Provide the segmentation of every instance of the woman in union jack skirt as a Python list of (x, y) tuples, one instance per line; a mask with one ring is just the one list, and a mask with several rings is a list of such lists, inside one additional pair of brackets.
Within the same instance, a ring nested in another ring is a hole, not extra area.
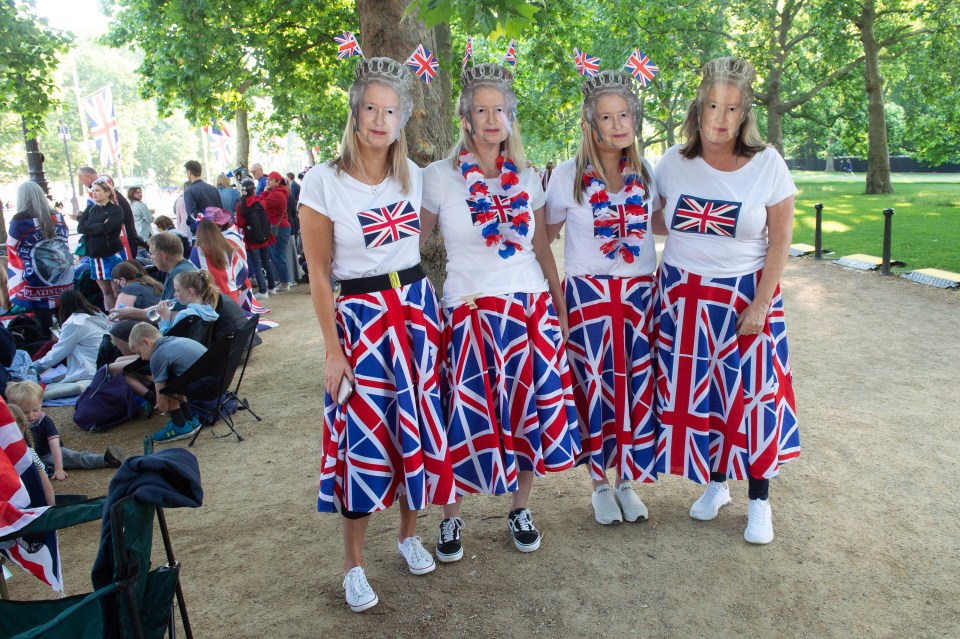
[[(517, 100), (511, 85), (514, 76), (500, 65), (483, 64), (464, 70), (457, 110), (461, 124), (460, 137), (450, 158), (431, 164), (424, 172), (423, 239), (439, 219), (448, 257), (443, 297), (445, 360), (444, 385), (447, 434), (459, 496), (468, 493), (513, 493), (508, 522), (517, 549), (528, 553), (540, 547), (541, 535), (534, 525), (528, 503), (534, 477), (572, 467), (579, 447), (570, 373), (555, 305), (562, 309), (563, 301), (556, 267), (547, 239), (543, 213), (544, 197), (538, 174), (525, 166), (525, 158), (515, 117)], [(441, 561), (450, 562), (462, 558), (460, 506), (462, 499), (444, 508), (436, 554)]]
[(712, 520), (731, 499), (726, 479), (749, 480), (749, 505), (745, 541), (761, 545), (773, 540), (772, 513), (768, 502), (769, 480), (777, 475), (781, 464), (800, 455), (795, 406), (779, 282), (791, 242), (795, 187), (783, 158), (760, 140), (753, 111), (755, 69), (743, 59), (728, 57), (709, 61), (684, 123), (686, 143), (670, 148), (657, 165), (654, 178), (664, 202), (662, 221), (669, 231), (659, 272), (657, 414), (660, 424), (657, 447), (657, 471), (685, 476), (708, 487), (689, 512), (695, 520)]
[[(655, 482), (655, 422), (653, 412), (655, 376), (651, 345), (656, 251), (650, 227), (650, 214), (660, 200), (651, 182), (650, 171), (640, 156), (636, 142), (640, 105), (629, 74), (604, 70), (583, 83), (582, 135), (577, 158), (562, 163), (555, 169), (546, 194), (547, 235), (554, 239), (566, 223), (564, 258), (564, 288), (570, 333), (566, 347), (576, 382), (574, 389), (582, 447), (576, 463), (588, 466), (593, 486), (592, 503), (596, 519), (601, 525), (648, 518), (647, 508), (635, 493), (631, 482)], [(611, 489), (605, 470), (616, 470), (616, 487)]]
[[(446, 504), (454, 500), (454, 483), (443, 425), (438, 376), (440, 326), (436, 293), (419, 265), (421, 170), (407, 158), (403, 128), (413, 109), (408, 68), (386, 57), (362, 60), (349, 93), (350, 111), (338, 159), (312, 169), (301, 184), (300, 213), (304, 250), (309, 264), (311, 291), (326, 350), (323, 439), (318, 511), (340, 513), (345, 549), (343, 584), (348, 605), (357, 613), (376, 605), (379, 599), (366, 580), (361, 553), (370, 514), (387, 508), (397, 501), (401, 510), (398, 547), (413, 575), (432, 572), (436, 563), (416, 535), (417, 511), (431, 504)], [(330, 280), (331, 272), (342, 283), (339, 297), (334, 301)]]

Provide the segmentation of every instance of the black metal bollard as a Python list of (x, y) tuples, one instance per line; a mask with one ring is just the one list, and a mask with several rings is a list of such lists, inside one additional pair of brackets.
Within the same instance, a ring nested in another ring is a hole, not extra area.
[(883, 275), (890, 275), (891, 251), (892, 223), (892, 217), (894, 214), (894, 208), (883, 208), (884, 222), (884, 226), (883, 247), (881, 271)]
[(814, 205), (816, 210), (815, 233), (815, 260), (822, 260), (822, 216), (823, 204), (819, 202)]

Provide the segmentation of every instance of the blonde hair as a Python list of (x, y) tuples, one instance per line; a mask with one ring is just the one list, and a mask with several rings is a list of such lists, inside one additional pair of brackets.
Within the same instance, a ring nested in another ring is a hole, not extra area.
[(28, 447), (33, 448), (34, 446), (27, 419), (25, 414), (21, 408), (15, 404), (11, 403), (7, 405), (7, 406), (12, 416), (16, 422), (25, 441)]
[(686, 141), (680, 150), (682, 156), (690, 160), (703, 154), (700, 133), (703, 105), (711, 88), (719, 84), (730, 84), (742, 93), (741, 114), (741, 122), (737, 132), (734, 149), (734, 154), (741, 157), (751, 158), (767, 146), (760, 135), (756, 122), (756, 116), (752, 109), (754, 98), (753, 82), (756, 78), (756, 72), (752, 64), (741, 58), (731, 56), (713, 59), (706, 63), (702, 70), (702, 79), (699, 85), (696, 96), (689, 104), (682, 126)]
[(195, 271), (182, 271), (176, 275), (175, 280), (183, 289), (193, 289), (199, 295), (201, 302), (213, 308), (219, 300), (219, 290), (213, 278), (209, 272), (205, 270), (199, 270)]
[(154, 342), (163, 336), (157, 327), (148, 322), (138, 322), (131, 330), (128, 339), (128, 344), (140, 344), (145, 338), (149, 341)]
[(7, 400), (9, 404), (14, 404), (22, 408), (23, 405), (31, 401), (42, 401), (43, 393), (42, 387), (38, 383), (27, 380), (25, 381), (19, 381), (8, 384), (6, 390)]
[(456, 112), (461, 121), (458, 139), (452, 148), (449, 157), (454, 168), (460, 170), (459, 154), (465, 149), (476, 155), (477, 151), (472, 141), (472, 137), (466, 128), (465, 121), (472, 124), (470, 111), (473, 107), (476, 91), (481, 88), (491, 88), (497, 90), (504, 97), (510, 121), (510, 135), (502, 145), (504, 154), (512, 160), (519, 169), (527, 166), (527, 159), (523, 146), (520, 128), (516, 116), (518, 99), (508, 78), (513, 78), (509, 72), (497, 73), (494, 68), (499, 65), (485, 64), (478, 66), (488, 70), (485, 74), (482, 70), (476, 78), (473, 73), (466, 72), (460, 77), (470, 76), (475, 78), (465, 81), (461, 92), (457, 99)]

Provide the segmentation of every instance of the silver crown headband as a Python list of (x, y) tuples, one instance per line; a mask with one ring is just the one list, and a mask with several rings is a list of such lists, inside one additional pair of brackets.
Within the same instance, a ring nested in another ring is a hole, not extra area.
[(633, 93), (633, 81), (629, 75), (620, 71), (604, 70), (584, 81), (581, 87), (581, 91), (586, 98), (602, 92), (611, 87), (622, 87)]
[(403, 83), (412, 84), (413, 75), (407, 67), (390, 58), (384, 57), (374, 57), (360, 60), (354, 70), (355, 75), (358, 80), (366, 75), (378, 75), (393, 79)]
[(500, 65), (492, 63), (482, 63), (482, 64), (470, 67), (462, 71), (461, 76), (461, 83), (464, 88), (477, 83), (488, 82), (504, 82), (512, 86), (514, 78), (513, 74), (508, 70)]

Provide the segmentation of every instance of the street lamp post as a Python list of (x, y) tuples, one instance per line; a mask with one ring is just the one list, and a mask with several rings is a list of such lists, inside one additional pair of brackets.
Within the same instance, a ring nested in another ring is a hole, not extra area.
[(31, 180), (35, 182), (43, 189), (44, 193), (49, 193), (49, 187), (44, 175), (43, 167), (44, 157), (40, 151), (38, 141), (36, 137), (28, 138), (26, 119), (22, 117), (22, 126), (27, 157), (28, 173)]
[(63, 141), (66, 161), (68, 166), (68, 173), (70, 177), (72, 195), (71, 200), (72, 209), (75, 214), (79, 212), (79, 208), (72, 166), (67, 142), (70, 138), (68, 129), (64, 124), (60, 118), (57, 130), (58, 135)]

